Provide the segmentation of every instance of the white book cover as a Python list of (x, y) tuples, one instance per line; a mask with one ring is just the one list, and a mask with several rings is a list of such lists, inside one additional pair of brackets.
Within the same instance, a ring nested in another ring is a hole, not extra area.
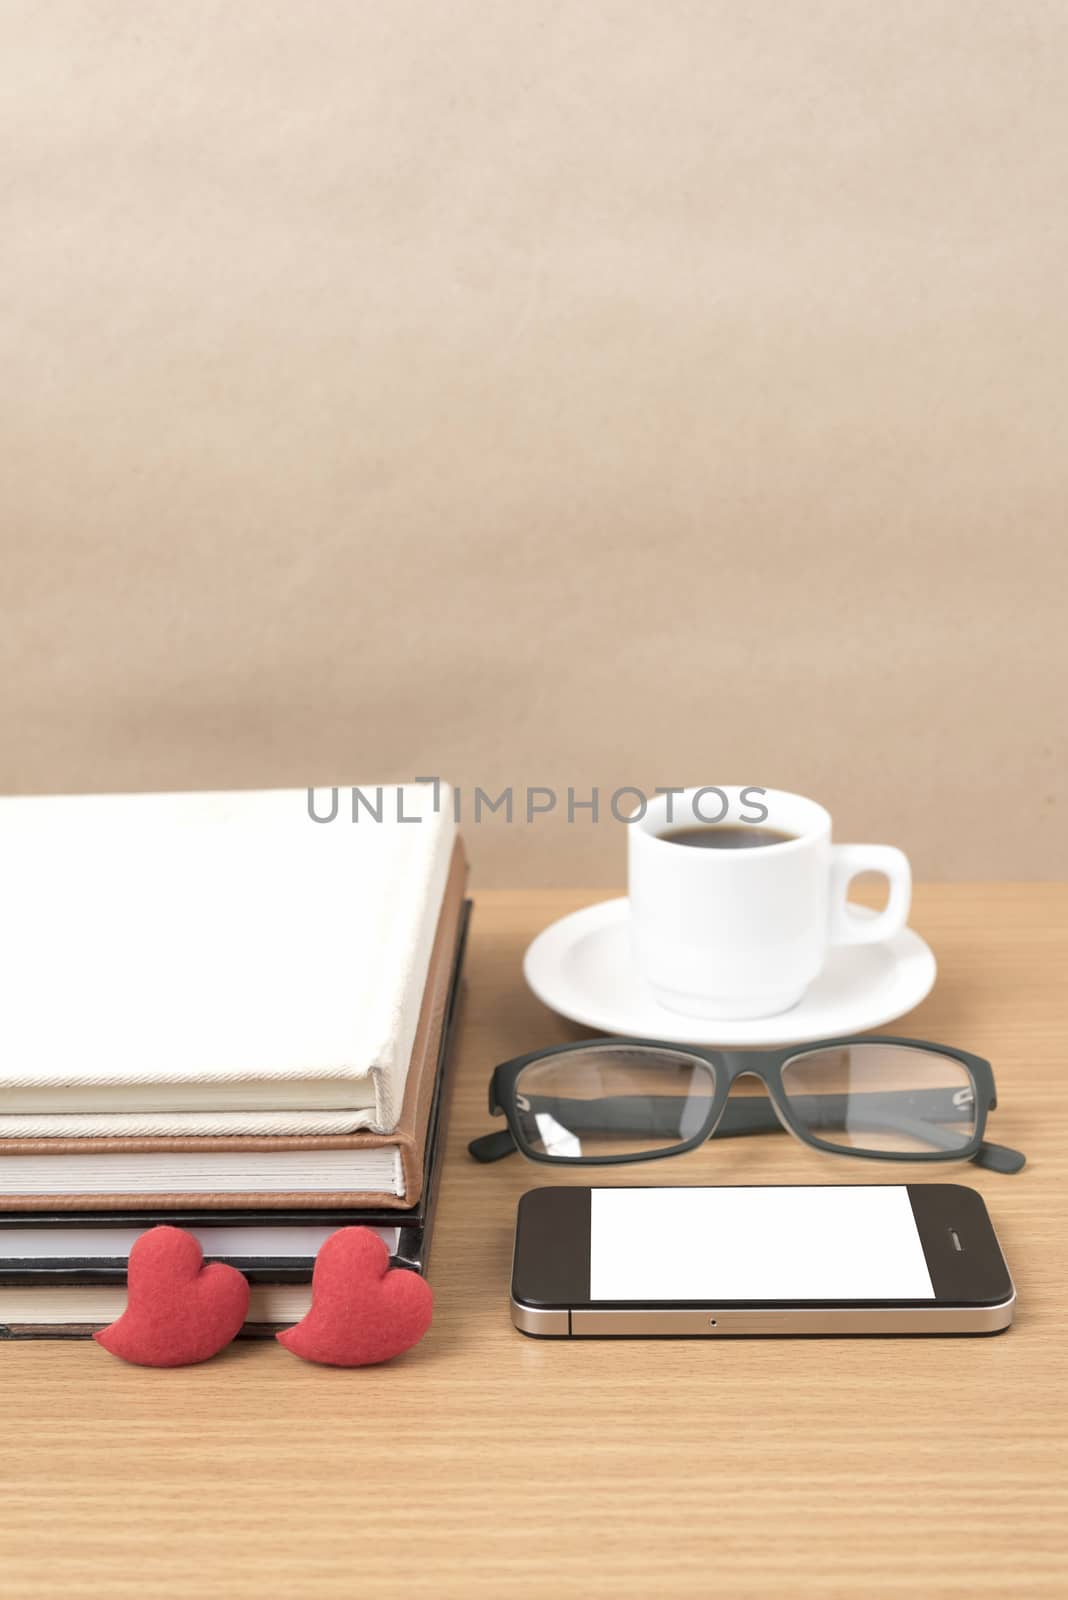
[(449, 790), (427, 785), (363, 785), (353, 813), (352, 790), (341, 788), (333, 821), (312, 820), (332, 813), (333, 790), (296, 790), (0, 798), (0, 1137), (392, 1131), (396, 1125), (456, 831)]

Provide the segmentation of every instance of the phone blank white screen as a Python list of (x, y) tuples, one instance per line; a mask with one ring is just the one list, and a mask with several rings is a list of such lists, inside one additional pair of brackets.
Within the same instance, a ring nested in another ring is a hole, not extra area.
[(905, 1185), (876, 1187), (650, 1188), (592, 1189), (590, 1299), (594, 1301), (935, 1299), (934, 1291)]

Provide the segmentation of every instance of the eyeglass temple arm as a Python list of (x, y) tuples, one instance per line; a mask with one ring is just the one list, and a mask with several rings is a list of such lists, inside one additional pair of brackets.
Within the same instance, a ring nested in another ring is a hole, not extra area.
[[(678, 1101), (673, 1097), (618, 1097), (612, 1102), (614, 1115), (608, 1130), (623, 1131), (631, 1120), (635, 1129), (678, 1133)], [(713, 1137), (736, 1137), (784, 1130), (770, 1100), (753, 1098), (727, 1102)], [(865, 1096), (870, 1126), (890, 1125), (900, 1132), (910, 1132), (934, 1144), (942, 1131), (932, 1124), (878, 1112), (870, 1103), (876, 1099), (884, 1101), (895, 1092)], [(471, 1157), (483, 1163), (492, 1163), (513, 1153), (517, 1148), (508, 1128), (478, 1137), (467, 1145)], [(1018, 1172), (1026, 1162), (1022, 1154), (1005, 1147), (984, 1142), (971, 1159), (979, 1166), (1004, 1173)], [(840, 1124), (844, 1107), (841, 1095), (804, 1096), (808, 1111), (820, 1113), (812, 1119), (814, 1127)], [(567, 1101), (568, 1124), (578, 1132), (582, 1127), (581, 1110), (589, 1113), (599, 1106), (599, 1122), (586, 1121), (586, 1127), (604, 1131), (604, 1101), (586, 1102)], [(951, 1091), (921, 1091), (932, 1112), (936, 1108), (929, 1103), (937, 1098), (940, 1115), (956, 1111), (963, 1120), (970, 1108), (956, 1104)], [(674, 1122), (657, 1131), (649, 1129), (649, 1113), (655, 1100), (658, 1112), (669, 1111)], [(945, 1133), (942, 1148), (954, 1149), (952, 1134)], [(546, 1106), (560, 1104), (552, 1097), (544, 1097)], [(917, 1092), (906, 1092), (913, 1101)], [(625, 1109), (633, 1116), (619, 1115)]]
[(468, 1145), (468, 1152), (477, 1161), (488, 1164), (499, 1160), (516, 1152), (518, 1148), (509, 1129), (503, 1128), (475, 1138)]
[(984, 1141), (971, 1159), (973, 1163), (980, 1167), (997, 1172), (1010, 1174), (1018, 1172), (1026, 1165), (1026, 1158), (1023, 1153), (1008, 1147)]

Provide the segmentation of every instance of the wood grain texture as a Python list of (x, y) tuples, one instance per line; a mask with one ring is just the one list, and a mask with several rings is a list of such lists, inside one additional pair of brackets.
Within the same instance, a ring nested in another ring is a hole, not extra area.
[[(991, 1135), (1026, 1151), (1030, 1164), (1017, 1178), (951, 1167), (949, 1173), (984, 1193), (1019, 1287), (1018, 1325), (1003, 1338), (965, 1340), (556, 1343), (522, 1339), (508, 1323), (507, 1292), (512, 1220), (517, 1196), (545, 1176), (516, 1159), (483, 1169), (466, 1158), (465, 1140), (488, 1126), (484, 1086), (496, 1059), (573, 1034), (524, 990), (520, 955), (534, 932), (595, 895), (543, 891), (483, 894), (476, 904), (458, 1052), (458, 1075), (432, 1272), (438, 1315), (425, 1344), (390, 1367), (353, 1374), (303, 1366), (276, 1346), (240, 1345), (202, 1368), (161, 1373), (124, 1367), (90, 1344), (0, 1345), (1, 1588), (14, 1596), (557, 1596), (905, 1596), (1064, 1595), (1068, 1514), (1063, 1312), (1068, 1298), (1067, 885), (921, 886), (913, 918), (941, 963), (936, 991), (898, 1028), (971, 1047), (994, 1060), (1000, 1097)], [(920, 1168), (850, 1164), (772, 1136), (723, 1144), (633, 1176), (636, 1182), (841, 1182), (920, 1177)]]

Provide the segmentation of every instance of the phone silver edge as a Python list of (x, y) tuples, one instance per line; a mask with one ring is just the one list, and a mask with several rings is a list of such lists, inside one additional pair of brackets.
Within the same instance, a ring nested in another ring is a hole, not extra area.
[(511, 1297), (512, 1322), (521, 1332), (542, 1337), (600, 1337), (653, 1336), (702, 1337), (785, 1335), (988, 1334), (1005, 1330), (1013, 1320), (1016, 1298), (1015, 1289), (1008, 1299), (994, 1306), (952, 1306), (934, 1303), (929, 1306), (853, 1308), (832, 1306), (808, 1309), (753, 1308), (721, 1310), (715, 1308), (681, 1309), (636, 1306), (621, 1311), (595, 1308), (551, 1309), (530, 1307)]

